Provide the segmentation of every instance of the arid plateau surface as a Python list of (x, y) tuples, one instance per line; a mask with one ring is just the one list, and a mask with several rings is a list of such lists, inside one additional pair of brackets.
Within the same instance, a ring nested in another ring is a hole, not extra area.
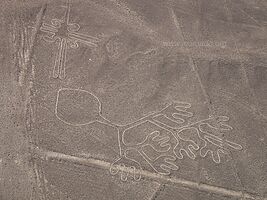
[(56, 0), (1, 0), (0, 17), (0, 93), (0, 200), (267, 200), (267, 0)]

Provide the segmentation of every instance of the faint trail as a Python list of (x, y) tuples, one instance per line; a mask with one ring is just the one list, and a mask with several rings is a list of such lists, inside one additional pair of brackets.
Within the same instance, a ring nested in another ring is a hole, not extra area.
[[(195, 182), (179, 178), (173, 177), (172, 178), (162, 175), (154, 173), (144, 170), (137, 170), (141, 175), (149, 179), (160, 182), (162, 184), (169, 184), (173, 185), (177, 187), (183, 187), (216, 194), (232, 197), (241, 198), (243, 197), (252, 200), (256, 200), (259, 196), (247, 193), (240, 191), (233, 190), (201, 183), (199, 184)], [(85, 166), (94, 167), (101, 168), (99, 169), (109, 170), (111, 163), (104, 161), (92, 158), (81, 158), (56, 152), (43, 150), (37, 147), (32, 147), (32, 153), (35, 158), (39, 158), (47, 162), (64, 161)], [(128, 167), (115, 166), (120, 170), (132, 174), (132, 168)], [(262, 198), (262, 200), (267, 200), (267, 198)]]
[(259, 26), (261, 27), (261, 24), (254, 18), (245, 11), (242, 9), (238, 7), (237, 6), (238, 9), (246, 15), (248, 16), (246, 17), (248, 17), (252, 20)]
[(31, 60), (33, 55), (34, 43), (35, 43), (39, 27), (40, 27), (43, 16), (46, 8), (46, 4), (44, 4), (37, 15), (35, 24), (32, 32), (30, 37), (30, 31), (29, 33), (28, 27), (26, 27), (23, 21), (22, 17), (18, 16), (19, 20), (15, 19), (14, 31), (18, 31), (19, 33), (13, 35), (15, 42), (15, 46), (18, 42), (17, 53), (18, 66), (20, 70), (19, 79), (19, 86), (23, 86), (25, 79), (27, 79), (27, 73), (31, 64)]
[[(209, 111), (212, 115), (216, 115), (216, 113), (214, 111), (213, 105), (209, 102), (210, 100), (210, 98), (203, 85), (201, 79), (197, 70), (197, 66), (195, 66), (192, 56), (190, 56), (189, 60), (191, 68), (192, 68), (196, 75), (201, 87), (203, 93), (208, 104)], [(236, 179), (240, 184), (242, 188), (241, 195), (242, 198), (245, 198), (244, 187), (239, 176), (238, 170), (237, 170), (236, 166), (236, 162), (233, 158), (232, 155), (229, 155), (232, 161), (232, 165), (234, 170), (234, 172)], [(177, 28), (179, 34), (182, 40), (184, 41), (184, 36), (176, 16), (173, 10), (174, 9), (170, 9), (170, 12), (173, 19), (174, 23)], [(198, 184), (201, 184), (200, 181), (201, 172), (199, 175)], [(198, 162), (198, 170), (200, 166), (199, 167), (200, 162), (199, 164)], [(240, 58), (242, 57), (237, 56)]]
[[(245, 188), (241, 180), (239, 175), (239, 171), (238, 171), (236, 166), (236, 162), (233, 158), (232, 155), (229, 155), (232, 161), (231, 163), (235, 173), (235, 177), (236, 179), (239, 183), (242, 189), (242, 199), (246, 198), (245, 197)], [(246, 83), (248, 87), (251, 92), (254, 103), (256, 103), (256, 107), (258, 108), (258, 104), (256, 100), (255, 95), (250, 86), (248, 78), (246, 72), (246, 70), (242, 61), (240, 61), (240, 62), (242, 77), (244, 77)], [(226, 14), (228, 21), (232, 21), (232, 14), (229, 9), (227, 5), (227, 0), (224, 0), (224, 5)], [(233, 39), (236, 52), (237, 52), (237, 56), (240, 57), (241, 55), (237, 46), (237, 44), (234, 37), (233, 38), (233, 34), (232, 30), (230, 30), (231, 36), (229, 36)]]
[[(192, 56), (190, 56), (189, 60), (191, 68), (195, 73), (200, 84), (202, 90), (207, 102), (208, 102), (208, 106), (211, 114), (213, 115), (215, 114), (213, 110), (213, 105), (210, 105), (209, 100), (210, 99), (208, 94), (205, 89), (201, 81), (201, 79), (198, 73), (197, 68), (194, 63)], [(228, 155), (231, 157), (233, 169), (234, 169), (235, 175), (237, 180), (240, 184), (242, 188), (241, 195), (241, 197), (245, 198), (245, 194), (244, 187), (240, 178), (239, 175), (236, 165), (236, 161), (233, 159), (231, 155)], [(170, 10), (171, 18), (172, 16), (175, 26), (177, 27), (178, 33), (180, 36), (180, 40), (184, 41), (184, 36), (178, 21), (173, 9), (169, 8)], [(247, 83), (250, 89), (251, 90), (253, 89), (250, 87), (248, 77), (247, 77), (243, 62), (241, 61), (240, 60), (241, 68), (242, 71), (241, 71), (246, 83)], [(241, 58), (241, 54), (237, 46), (236, 42), (235, 41), (235, 46), (237, 53), (237, 57)], [(254, 101), (254, 103), (256, 99), (255, 96), (254, 91), (252, 91), (252, 93)], [(231, 16), (228, 12), (229, 19), (233, 18)], [(258, 103), (257, 106), (258, 108)]]
[(32, 36), (30, 41), (29, 52), (29, 59), (33, 58), (32, 57), (34, 47), (35, 41), (36, 43), (37, 34), (42, 22), (42, 19), (45, 13), (46, 7), (47, 9), (47, 4), (43, 4), (38, 14), (37, 15), (35, 24), (33, 29)]
[[(25, 74), (23, 78), (26, 78), (25, 93), (25, 107), (26, 129), (28, 133), (28, 141), (30, 145), (34, 142), (35, 143), (39, 142), (38, 141), (35, 135), (34, 137), (31, 132), (34, 120), (34, 101), (32, 100), (34, 93), (34, 88), (33, 90), (34, 85), (35, 73), (35, 66), (33, 62), (32, 61), (34, 50), (34, 46), (37, 37), (38, 31), (41, 25), (43, 16), (44, 16), (47, 5), (48, 4), (42, 4), (42, 6), (37, 15), (35, 23), (31, 34), (32, 34), (29, 40), (27, 56), (27, 59), (25, 63), (25, 72), (29, 72), (29, 75)], [(34, 174), (34, 181), (37, 185), (37, 190), (33, 185), (32, 193), (32, 197), (34, 192), (36, 194), (34, 195), (43, 196), (41, 197), (45, 200), (47, 199), (45, 188), (46, 190), (46, 183), (45, 185), (44, 175), (43, 171), (41, 167), (38, 168), (37, 163), (33, 162), (35, 161), (30, 160), (29, 162)], [(21, 87), (23, 83), (22, 81), (21, 85)], [(42, 192), (39, 191), (41, 190)]]
[[(12, 25), (13, 31), (11, 35), (11, 42), (14, 47), (14, 65), (16, 66), (19, 73), (18, 76), (18, 84), (19, 94), (15, 94), (21, 98), (22, 109), (21, 112), (16, 114), (23, 115), (23, 118), (22, 118), (24, 126), (21, 131), (26, 134), (24, 136), (27, 142), (28, 149), (35, 139), (31, 132), (32, 124), (34, 116), (33, 115), (34, 110), (32, 102), (33, 92), (34, 66), (32, 59), (33, 57), (33, 53), (34, 45), (36, 41), (38, 30), (45, 12), (46, 4), (43, 4), (36, 16), (35, 20), (35, 24), (32, 33), (29, 29), (27, 25), (27, 20), (23, 12), (25, 12), (25, 5), (20, 4), (18, 8), (16, 13), (12, 13), (13, 27)], [(42, 182), (41, 172), (37, 170), (36, 166), (34, 162), (29, 156), (26, 161), (29, 175), (29, 180), (32, 185), (30, 190), (31, 196), (35, 199), (36, 196), (43, 196), (39, 192), (40, 188), (38, 184)], [(44, 195), (42, 199), (47, 199)], [(34, 16), (31, 17), (34, 18)]]
[(258, 29), (265, 29), (267, 28), (260, 26), (262, 27), (257, 26), (259, 25), (249, 24), (238, 22), (233, 22), (227, 21), (220, 19), (214, 19), (211, 15), (207, 14), (208, 18), (207, 17), (204, 19), (208, 19), (207, 20), (220, 23), (233, 26), (234, 27), (238, 26), (242, 27), (241, 26), (249, 28)]
[(116, 5), (116, 1), (115, 0), (115, 5), (111, 2), (107, 2), (106, 4), (102, 4), (99, 2), (94, 0), (90, 0), (89, 3), (93, 6), (95, 10), (97, 10), (105, 16), (107, 16), (111, 19), (115, 21), (119, 22), (125, 26), (130, 30), (139, 36), (143, 38), (148, 39), (152, 42), (159, 45), (162, 45), (162, 41), (167, 40), (168, 42), (168, 39), (163, 37), (154, 30), (154, 28), (143, 19), (135, 12), (131, 11), (126, 5), (121, 3)]
[[(251, 93), (253, 101), (255, 105), (254, 105), (257, 110), (261, 110), (259, 109), (259, 105), (254, 91), (253, 88), (251, 88), (247, 74), (244, 64), (240, 59), (241, 72), (245, 82), (246, 83), (248, 88)], [(235, 52), (239, 58), (242, 57), (241, 54), (240, 50), (237, 45), (235, 38), (232, 36), (234, 35), (232, 31), (230, 29), (231, 34), (231, 38), (232, 38), (234, 42)], [(232, 18), (232, 15), (230, 11), (229, 10), (227, 2), (227, 0), (224, 0), (225, 6), (225, 10), (229, 20), (233, 19)]]
[[(200, 77), (196, 67), (194, 63), (194, 61), (189, 51), (188, 57), (189, 59), (189, 64), (195, 75), (196, 76), (201, 88), (203, 94), (205, 99), (205, 103), (207, 104), (209, 110), (210, 111), (208, 112), (213, 114), (212, 104), (211, 106), (210, 102), (210, 98), (208, 94), (205, 89), (204, 85), (203, 85)], [(179, 23), (176, 15), (175, 14), (173, 9), (168, 7), (170, 14), (171, 17), (177, 30), (179, 39), (180, 40), (183, 42), (185, 41), (183, 33)], [(198, 175), (198, 179), (197, 183), (200, 187), (201, 182), (200, 184), (201, 171), (200, 168), (201, 168), (200, 163), (202, 161), (198, 161), (198, 164), (197, 169), (199, 173)]]
[[(212, 109), (210, 107), (209, 98), (210, 100), (208, 93), (207, 93), (199, 75), (197, 68), (195, 65), (194, 61), (190, 53), (190, 51), (188, 55), (189, 59), (189, 64), (196, 76), (201, 88), (203, 94), (205, 98), (206, 102), (208, 105), (210, 113), (212, 113)], [(179, 39), (180, 40), (183, 42), (185, 42), (184, 35), (181, 29), (180, 25), (176, 16), (173, 9), (172, 8), (168, 8), (176, 28), (178, 33)]]

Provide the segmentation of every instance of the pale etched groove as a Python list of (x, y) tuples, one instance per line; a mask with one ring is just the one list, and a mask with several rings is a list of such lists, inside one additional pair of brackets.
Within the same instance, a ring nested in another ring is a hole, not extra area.
[[(195, 66), (193, 58), (192, 58), (189, 53), (189, 60), (191, 68), (192, 68), (196, 75), (201, 87), (203, 93), (205, 97), (206, 101), (208, 104), (209, 111), (212, 115), (216, 114), (214, 112), (213, 105), (211, 105), (209, 101), (210, 99), (210, 98), (203, 85), (201, 79), (197, 70)], [(174, 23), (177, 29), (182, 40), (184, 41), (184, 36), (182, 30), (175, 14), (172, 8), (170, 8), (170, 12), (172, 17), (174, 21)], [(236, 165), (232, 156), (230, 156), (232, 160), (232, 164), (233, 164), (235, 168), (235, 175), (242, 188), (242, 191), (240, 191), (241, 198), (245, 198), (244, 187), (239, 177), (238, 172), (236, 168)], [(201, 173), (200, 173), (198, 178), (198, 182), (199, 186), (201, 184), (199, 180), (200, 180)], [(198, 170), (199, 168), (200, 163), (198, 161)]]
[[(200, 191), (212, 193), (231, 197), (251, 199), (255, 200), (261, 197), (257, 196), (259, 195), (254, 195), (240, 191), (233, 190), (217, 186), (214, 186), (202, 183), (198, 183), (184, 179), (175, 177), (170, 177), (158, 174), (145, 170), (138, 170), (138, 172), (145, 177), (152, 180), (157, 181), (163, 184), (171, 184), (179, 187), (183, 187), (191, 189), (195, 189)], [(32, 149), (32, 154), (46, 161), (53, 161), (57, 160), (60, 161), (64, 161), (74, 163), (91, 167), (95, 167), (100, 168), (105, 170), (109, 170), (111, 163), (93, 158), (81, 158), (74, 156), (56, 152), (44, 150), (37, 147), (32, 146), (31, 151)], [(132, 168), (126, 167), (116, 166), (121, 170), (127, 173), (133, 174)], [(260, 198), (264, 200), (267, 200), (267, 198)]]
[[(191, 54), (190, 50), (188, 55), (189, 59), (189, 64), (196, 76), (200, 85), (202, 91), (206, 101), (207, 104), (208, 102), (209, 109), (211, 113), (212, 111), (211, 107), (210, 109), (209, 98), (208, 93), (207, 93), (203, 84), (202, 83), (201, 79), (194, 63), (194, 61), (191, 55)], [(169, 8), (169, 11), (173, 20), (175, 26), (177, 30), (179, 38), (182, 42), (185, 42), (184, 35), (181, 28), (176, 15), (174, 12), (175, 11), (171, 8)]]
[(44, 15), (45, 11), (47, 7), (47, 4), (43, 4), (38, 14), (37, 13), (37, 18), (35, 24), (32, 35), (29, 49), (29, 58), (30, 60), (33, 52), (33, 50), (34, 44), (36, 40), (38, 31), (41, 25), (41, 22)]
[[(254, 91), (249, 82), (249, 78), (248, 78), (246, 70), (243, 62), (241, 60), (240, 62), (241, 72), (245, 82), (246, 83), (248, 88), (251, 93), (253, 101), (255, 105), (255, 109), (261, 114), (259, 107), (259, 104)], [(230, 29), (231, 37), (233, 40), (235, 52), (239, 58), (241, 57), (241, 53), (239, 47), (238, 49), (237, 43), (233, 35), (234, 35), (232, 31)], [(227, 16), (231, 16), (229, 18), (231, 19), (232, 14), (230, 12), (227, 3), (227, 1), (226, 0), (224, 1), (225, 5), (225, 9)]]
[[(205, 98), (205, 100), (207, 104), (209, 109), (209, 113), (213, 112), (209, 101), (209, 97), (203, 85), (198, 72), (196, 68), (195, 67), (193, 59), (191, 55), (191, 54), (190, 50), (188, 55), (189, 59), (189, 64), (196, 76), (200, 85), (202, 92)], [(183, 33), (179, 23), (177, 17), (172, 8), (168, 8), (172, 19), (177, 30), (179, 39), (183, 41), (183, 42), (185, 41)], [(199, 172), (197, 181), (197, 183), (200, 188), (200, 179), (201, 175), (200, 170), (200, 162), (199, 160), (197, 167)]]
[[(259, 108), (259, 104), (254, 90), (251, 86), (249, 82), (249, 80), (244, 64), (242, 60), (238, 61), (240, 62), (241, 71), (243, 78), (244, 78), (248, 88), (252, 95), (252, 98), (255, 105), (255, 108), (259, 114), (259, 115), (263, 115), (264, 116), (261, 112)], [(238, 57), (241, 57), (241, 53), (238, 47), (237, 46), (236, 41), (234, 41), (234, 45), (236, 49)]]
[(116, 6), (113, 5), (109, 3), (102, 4), (100, 1), (90, 0), (89, 2), (94, 9), (105, 14), (106, 15), (111, 19), (118, 22), (123, 24), (129, 28), (133, 32), (143, 38), (148, 39), (155, 44), (160, 45), (162, 45), (162, 41), (166, 40), (170, 41), (165, 37), (164, 37), (157, 32), (154, 27), (153, 27), (147, 22), (138, 15), (133, 13), (125, 12), (125, 3), (124, 5), (120, 4), (122, 5), (120, 9)]
[[(27, 68), (30, 74), (28, 81), (28, 84), (26, 90), (26, 98), (24, 107), (25, 111), (24, 110), (25, 114), (26, 122), (25, 120), (26, 126), (26, 131), (29, 132), (28, 135), (28, 145), (34, 143), (32, 142), (36, 142), (36, 139), (31, 133), (32, 128), (34, 120), (34, 107), (35, 105), (32, 99), (34, 91), (33, 90), (35, 75), (35, 66), (33, 61), (34, 45), (35, 44), (39, 28), (40, 28), (42, 19), (44, 15), (47, 5), (48, 4), (42, 4), (41, 8), (37, 14), (35, 23), (32, 32), (32, 34), (29, 40), (28, 57), (26, 64), (26, 70)], [(32, 168), (33, 177), (31, 178), (31, 182), (37, 184), (37, 190), (34, 185), (32, 185), (32, 189), (31, 196), (33, 196), (38, 195), (37, 199), (38, 198), (42, 195), (42, 199), (46, 200), (47, 196), (43, 193), (38, 190), (43, 190), (40, 186), (41, 182), (40, 172), (37, 168), (37, 164), (33, 161), (30, 160), (29, 163)], [(27, 111), (30, 109), (30, 112)]]
[[(43, 4), (36, 17), (36, 21), (34, 25), (32, 35), (29, 42), (28, 54), (28, 58), (26, 64), (26, 68), (29, 72), (30, 73), (25, 93), (26, 93), (24, 109), (26, 120), (26, 129), (27, 131), (31, 131), (32, 125), (33, 127), (34, 117), (34, 104), (32, 98), (34, 92), (33, 90), (35, 75), (35, 66), (33, 61), (34, 45), (37, 37), (38, 31), (41, 25), (41, 22), (46, 10), (47, 4)], [(29, 133), (28, 137), (29, 143), (32, 143), (36, 139), (31, 135)]]
[(237, 7), (238, 9), (246, 15), (248, 16), (246, 17), (248, 17), (252, 20), (260, 27), (261, 27), (261, 25), (255, 18), (248, 14), (245, 10), (240, 8), (241, 7)]
[(32, 34), (30, 37), (30, 33), (28, 27), (24, 24), (22, 20), (19, 21), (17, 27), (15, 27), (15, 30), (20, 29), (20, 33), (18, 40), (20, 46), (18, 50), (18, 56), (17, 54), (18, 60), (18, 65), (20, 69), (19, 80), (19, 82), (18, 80), (20, 86), (23, 86), (25, 79), (26, 79), (28, 70), (30, 66), (33, 53), (34, 44), (36, 40), (38, 30), (40, 26), (42, 17), (43, 17), (46, 8), (46, 4), (44, 4), (41, 8), (37, 16), (36, 22), (33, 28)]
[[(153, 44), (163, 47), (172, 47), (174, 46), (168, 44), (174, 43), (170, 39), (158, 34), (147, 22), (141, 19), (135, 17), (135, 15), (134, 15), (130, 18), (126, 17), (131, 14), (126, 15), (123, 13), (127, 13), (125, 12), (120, 13), (116, 9), (114, 13), (110, 7), (106, 7), (102, 5), (98, 2), (93, 0), (91, 0), (90, 3), (95, 9), (107, 14), (108, 15), (116, 21), (122, 22), (128, 26), (139, 35), (144, 38), (148, 38)], [(213, 50), (212, 46), (207, 49), (203, 48), (202, 47), (201, 52), (194, 52), (196, 50), (192, 49), (190, 55), (193, 51), (195, 56), (201, 58), (210, 58), (211, 56), (212, 55), (216, 57), (224, 57), (228, 58), (237, 59), (238, 58), (232, 58), (233, 52), (232, 54), (232, 49), (228, 49), (222, 53), (220, 54)], [(178, 45), (177, 44), (176, 48), (179, 53), (188, 54), (188, 51)], [(243, 55), (246, 54), (251, 54), (255, 53), (252, 51), (250, 52), (244, 52)], [(203, 55), (203, 52), (206, 52), (207, 50), (207, 55)], [(209, 18), (207, 19), (209, 20), (213, 20), (215, 19)], [(221, 21), (221, 23), (226, 23), (223, 21)], [(212, 50), (211, 51), (208, 49), (212, 48)], [(188, 11), (187, 15), (190, 14)], [(128, 20), (124, 21), (122, 21), (126, 19)], [(218, 47), (214, 47), (215, 49)], [(137, 26), (139, 25), (140, 27)]]
[(248, 28), (257, 29), (266, 29), (266, 27), (261, 27), (258, 25), (251, 24), (247, 24), (239, 22), (227, 21), (221, 19), (215, 18), (214, 18), (210, 15), (207, 14), (208, 17), (204, 19), (211, 21), (220, 23), (224, 25), (228, 25), (235, 26), (235, 27), (240, 26)]
[(67, 58), (67, 52), (68, 48), (77, 49), (79, 46), (78, 42), (86, 45), (90, 47), (96, 48), (98, 46), (97, 43), (101, 41), (96, 37), (84, 34), (78, 32), (80, 28), (80, 25), (76, 23), (70, 23), (70, 9), (71, 5), (69, 0), (67, 0), (66, 5), (66, 10), (63, 19), (52, 19), (50, 24), (43, 22), (39, 30), (43, 32), (49, 34), (43, 36), (44, 41), (51, 43), (59, 42), (59, 45), (56, 57), (54, 62), (54, 66), (52, 74), (52, 78), (58, 78), (62, 80), (66, 78), (66, 74), (65, 70)]
[[(240, 61), (240, 62), (242, 77), (244, 77), (246, 83), (248, 87), (251, 92), (253, 100), (256, 105), (258, 111), (258, 103), (254, 92), (250, 86), (249, 82), (244, 65), (242, 61)], [(232, 156), (229, 157), (232, 159), (232, 165), (235, 171), (235, 177), (241, 186), (242, 188), (242, 193), (244, 199), (244, 192), (245, 194), (244, 188), (245, 188), (239, 176), (238, 169), (237, 171), (236, 163)], [(227, 0), (224, 0), (224, 4), (225, 10), (228, 20), (228, 21), (232, 21), (232, 15), (229, 10), (227, 4)], [(233, 38), (233, 33), (230, 29), (231, 36), (234, 42), (234, 48), (235, 48), (237, 52), (237, 56), (240, 57), (241, 55), (238, 48), (234, 36)]]

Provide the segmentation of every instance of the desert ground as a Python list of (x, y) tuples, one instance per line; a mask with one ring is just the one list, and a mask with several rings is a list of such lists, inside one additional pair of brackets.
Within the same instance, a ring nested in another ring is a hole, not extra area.
[(267, 1), (262, 0), (58, 0), (1, 0), (0, 57), (0, 89), (1, 93), (0, 136), (0, 200), (267, 200)]

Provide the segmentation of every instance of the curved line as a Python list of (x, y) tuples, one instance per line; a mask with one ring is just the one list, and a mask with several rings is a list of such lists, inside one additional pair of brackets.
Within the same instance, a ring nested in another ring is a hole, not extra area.
[(98, 115), (102, 117), (100, 113), (101, 111), (101, 103), (99, 99), (93, 94), (85, 90), (79, 89), (64, 88), (60, 88), (57, 92), (57, 95), (55, 109), (55, 114), (58, 119), (63, 122), (69, 125), (74, 126), (81, 126), (91, 124), (97, 121), (98, 121), (102, 123), (104, 123), (98, 120), (94, 120), (90, 122), (81, 124), (74, 124), (67, 122), (59, 117), (58, 114), (57, 110), (59, 99), (59, 95), (60, 91), (68, 90), (71, 91), (80, 91), (85, 92), (91, 95), (96, 98), (99, 104), (98, 103), (99, 107), (99, 111)]

